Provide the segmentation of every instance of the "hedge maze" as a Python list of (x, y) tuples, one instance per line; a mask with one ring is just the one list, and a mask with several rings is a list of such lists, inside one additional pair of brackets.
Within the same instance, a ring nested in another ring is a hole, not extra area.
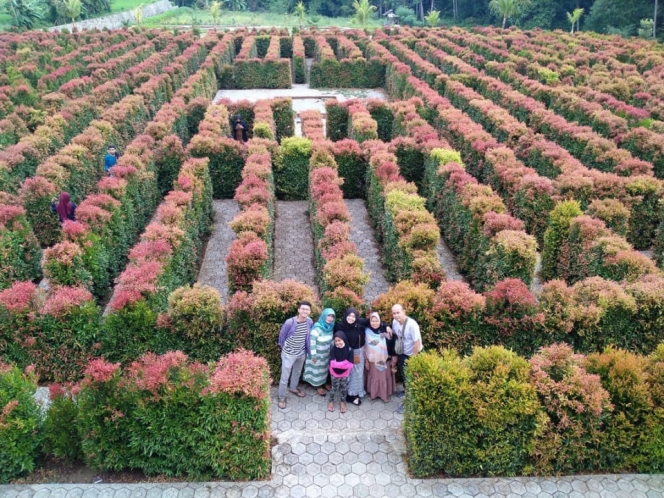
[[(38, 453), (82, 461), (96, 468), (204, 478), (253, 479), (269, 474), (269, 378), (279, 371), (278, 331), (299, 300), (311, 300), (315, 317), (323, 307), (375, 309), (385, 318), (398, 301), (421, 326), (426, 353), (410, 361), (404, 426), (412, 474), (463, 476), (635, 471), (660, 473), (664, 468), (664, 127), (663, 52), (644, 42), (598, 36), (494, 29), (405, 29), (394, 31), (305, 31), (291, 35), (285, 30), (193, 33), (135, 29), (110, 32), (4, 34), (0, 38), (0, 446), (0, 482), (33, 470)], [(293, 280), (273, 281), (276, 202), (308, 201), (318, 290)], [(306, 82), (313, 88), (383, 88), (390, 100), (328, 100), (324, 111), (301, 111), (298, 137), (291, 99), (212, 102), (218, 89), (282, 89)], [(227, 253), (228, 300), (214, 289), (196, 284), (204, 242), (212, 227), (213, 199), (235, 199), (241, 211), (229, 224), (236, 236)], [(365, 301), (364, 288), (371, 276), (350, 236), (353, 221), (344, 198), (364, 199), (391, 287), (371, 304)], [(53, 383), (51, 408), (43, 421), (29, 395), (39, 383)], [(50, 204), (64, 190), (77, 205), (76, 220), (60, 223)], [(465, 280), (449, 281), (439, 247), (448, 246)], [(250, 125), (248, 142), (233, 140), (230, 122), (238, 113)], [(110, 142), (124, 152), (108, 177), (104, 174), (103, 157)], [(198, 448), (185, 459), (177, 448)]]

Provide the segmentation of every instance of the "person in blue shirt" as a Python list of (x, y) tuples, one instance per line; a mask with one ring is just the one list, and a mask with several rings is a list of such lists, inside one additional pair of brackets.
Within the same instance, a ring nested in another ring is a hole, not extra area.
[(115, 145), (108, 145), (107, 153), (104, 159), (104, 167), (106, 174), (110, 174), (110, 169), (117, 164), (118, 154)]

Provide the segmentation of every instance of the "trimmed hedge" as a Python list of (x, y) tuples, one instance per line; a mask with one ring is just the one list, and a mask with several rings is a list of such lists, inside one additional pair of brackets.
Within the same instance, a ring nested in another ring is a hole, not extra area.
[(335, 142), (343, 139), (348, 138), (348, 127), (349, 117), (348, 108), (343, 104), (334, 99), (328, 99), (325, 104), (326, 110), (326, 134), (328, 139)]
[(284, 200), (302, 200), (307, 199), (307, 195), (309, 183), (309, 160), (311, 153), (311, 141), (306, 138), (300, 137), (288, 137), (283, 140), (279, 147), (273, 160), (275, 178), (276, 192), (278, 198)]
[(293, 79), (294, 83), (299, 84), (307, 83), (306, 81), (305, 47), (301, 37), (298, 35), (294, 35), (292, 41)]
[[(280, 39), (277, 35), (270, 37), (256, 37), (253, 46), (247, 50), (247, 46), (252, 43), (253, 37), (248, 37), (244, 40), (242, 48), (235, 60), (233, 67), (234, 87), (240, 89), (263, 88), (291, 88), (291, 60), (280, 56)], [(261, 58), (258, 47), (263, 41), (269, 41), (264, 58)]]
[(42, 422), (41, 411), (35, 400), (34, 396), (37, 390), (37, 377), (30, 368), (23, 372), (17, 367), (0, 362), (0, 484), (6, 483), (10, 480), (23, 474), (32, 472), (35, 468), (41, 440), (39, 432)]
[(234, 192), (241, 180), (241, 172), (244, 165), (244, 157), (246, 150), (245, 145), (230, 137), (229, 117), (227, 108), (223, 105), (217, 105), (213, 104), (208, 107), (204, 118), (199, 125), (199, 133), (192, 138), (187, 150), (192, 157), (209, 159), (209, 169), (212, 182), (214, 199), (227, 199), (232, 198)]
[(425, 199), (419, 196), (415, 184), (407, 183), (399, 173), (396, 156), (389, 152), (388, 144), (375, 140), (364, 143), (365, 154), (369, 157), (369, 167), (367, 171), (367, 208), (377, 233), (377, 239), (383, 244), (383, 260), (387, 269), (387, 278), (394, 283), (406, 279), (412, 279), (416, 282), (424, 282), (435, 288), (445, 279), (445, 273), (438, 260), (437, 249), (440, 233), (433, 216), (425, 207)]
[(58, 287), (51, 290), (48, 294), (30, 282), (16, 282), (12, 287), (0, 292), (0, 346), (4, 359), (20, 366), (34, 365), (37, 374), (42, 381), (64, 381), (80, 378), (87, 361), (97, 352), (101, 325), (99, 311), (93, 297), (87, 289), (79, 287)]
[(406, 367), (409, 389), (405, 404), (404, 427), (411, 471), (418, 477), (442, 473), (455, 477), (568, 474), (599, 471), (622, 472), (634, 469), (640, 472), (661, 472), (664, 464), (661, 448), (664, 425), (664, 412), (657, 384), (661, 379), (664, 345), (647, 358), (612, 349), (586, 357), (574, 354), (572, 348), (563, 343), (541, 349), (529, 362), (502, 347), (476, 348), (471, 355), (462, 359), (455, 352), (422, 353), (410, 359)]
[(40, 268), (41, 250), (37, 240), (26, 217), (26, 212), (24, 208), (16, 205), (0, 204), (0, 290), (7, 288), (15, 281), (34, 280), (40, 275)]
[(434, 149), (426, 166), (424, 182), (427, 195), (427, 204), (436, 217), (449, 248), (456, 255), (460, 269), (466, 273), (475, 288), (479, 290), (488, 289), (500, 280), (511, 277), (520, 279), (528, 285), (533, 281), (537, 257), (537, 244), (535, 238), (523, 232), (523, 223), (504, 213), (506, 209), (501, 199), (495, 195), (490, 187), (479, 184), (475, 178), (466, 173), (463, 166), (457, 163), (458, 157), (454, 152)]
[(212, 191), (207, 159), (190, 159), (184, 164), (176, 185), (177, 190), (170, 192), (158, 209), (155, 222), (147, 227), (138, 244), (133, 248), (129, 255), (130, 264), (118, 278), (114, 294), (109, 305), (111, 309), (105, 318), (102, 351), (107, 358), (124, 362), (131, 361), (147, 351), (160, 353), (178, 347), (177, 339), (170, 331), (155, 327), (159, 313), (166, 311), (168, 296), (175, 288), (195, 282), (203, 237), (208, 233), (212, 218)]
[(191, 479), (260, 479), (268, 475), (270, 467), (269, 384), (269, 370), (266, 361), (250, 352), (239, 350), (208, 366), (190, 361), (184, 353), (177, 351), (158, 356), (149, 352), (121, 371), (119, 366), (97, 358), (89, 363), (75, 399), (76, 409), (75, 422), (85, 463), (96, 469), (117, 471), (136, 468), (148, 475), (163, 474), (176, 477), (185, 476)]
[(249, 156), (242, 172), (243, 180), (236, 190), (235, 197), (242, 211), (228, 224), (238, 236), (231, 244), (226, 260), (230, 294), (240, 290), (250, 291), (254, 281), (270, 278), (272, 274), (274, 250), (273, 246), (275, 205), (275, 189), (271, 161), (271, 150), (274, 143), (258, 139), (252, 139), (248, 145)]

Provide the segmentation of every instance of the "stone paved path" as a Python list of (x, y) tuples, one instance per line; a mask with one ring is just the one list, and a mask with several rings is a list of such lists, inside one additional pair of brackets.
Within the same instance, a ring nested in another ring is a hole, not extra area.
[(287, 409), (279, 410), (276, 405), (276, 389), (272, 391), (272, 431), (278, 442), (272, 449), (272, 475), (269, 481), (232, 482), (108, 484), (70, 484), (10, 485), (0, 486), (0, 498), (139, 498), (278, 497), (376, 497), (395, 498), (399, 497), (520, 498), (660, 498), (664, 496), (664, 475), (599, 475), (550, 478), (421, 479), (409, 478), (404, 457), (405, 445), (401, 429), (402, 416), (395, 413), (398, 401), (365, 400), (360, 407), (349, 405), (347, 414), (339, 414), (337, 403), (335, 412), (327, 412), (325, 399), (317, 395), (313, 388), (307, 387), (305, 398), (287, 397)]
[(466, 278), (460, 273), (454, 256), (448, 247), (441, 234), (439, 242), (437, 246), (437, 253), (439, 261), (447, 276), (447, 281), (462, 281), (466, 282)]
[(358, 254), (364, 261), (365, 270), (369, 273), (370, 277), (368, 282), (364, 288), (364, 298), (369, 304), (380, 295), (388, 290), (389, 284), (384, 275), (385, 271), (382, 265), (380, 250), (375, 240), (374, 232), (371, 226), (368, 213), (364, 199), (346, 199), (345, 202), (351, 215), (351, 239), (356, 245), (358, 249)]
[(214, 223), (211, 236), (208, 242), (204, 257), (198, 277), (198, 282), (202, 284), (210, 285), (219, 291), (223, 301), (226, 302), (228, 297), (228, 282), (225, 259), (227, 256), (231, 244), (236, 237), (235, 233), (227, 224), (238, 214), (240, 210), (236, 201), (232, 200), (213, 200), (214, 218)]
[(317, 289), (315, 282), (314, 251), (313, 237), (308, 210), (309, 206), (308, 201), (277, 201), (275, 225), (274, 256), (274, 281), (281, 281), (291, 278), (309, 285)]

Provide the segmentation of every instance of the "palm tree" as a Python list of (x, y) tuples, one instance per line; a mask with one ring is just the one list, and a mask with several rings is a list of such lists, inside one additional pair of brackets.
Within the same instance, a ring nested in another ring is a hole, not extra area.
[(504, 29), (508, 18), (514, 15), (521, 7), (526, 5), (530, 0), (490, 0), (489, 7), (497, 16), (502, 17), (502, 28)]
[(141, 26), (143, 19), (143, 5), (141, 4), (133, 11), (133, 15), (135, 23), (137, 26)]
[(304, 24), (304, 21), (306, 17), (306, 7), (301, 0), (300, 0), (293, 10), (294, 14), (298, 17), (300, 29), (302, 29)]
[(221, 2), (216, 0), (214, 1), (213, 1), (209, 8), (211, 17), (213, 18), (213, 22), (217, 25), (218, 21), (221, 16)]
[(64, 0), (62, 3), (62, 10), (64, 15), (69, 19), (71, 19), (73, 29), (75, 26), (75, 21), (81, 14), (82, 9), (82, 5), (81, 0)]
[(428, 27), (434, 27), (438, 25), (440, 21), (440, 11), (432, 10), (431, 9), (427, 16), (425, 16), (425, 21)]
[[(570, 34), (574, 34), (574, 26), (578, 23), (580, 18), (583, 14), (585, 9), (581, 8), (576, 8), (571, 14), (567, 11), (567, 17), (569, 21), (571, 24), (571, 29)], [(577, 26), (577, 32), (578, 30), (578, 24)]]
[(364, 28), (368, 19), (372, 17), (373, 13), (377, 10), (376, 6), (369, 4), (369, 0), (355, 0), (352, 5), (355, 10), (355, 13), (353, 21), (360, 25), (363, 29)]
[(35, 23), (43, 19), (42, 6), (40, 0), (7, 0), (4, 4), (6, 10), (12, 19), (12, 24), (20, 29), (32, 29)]

